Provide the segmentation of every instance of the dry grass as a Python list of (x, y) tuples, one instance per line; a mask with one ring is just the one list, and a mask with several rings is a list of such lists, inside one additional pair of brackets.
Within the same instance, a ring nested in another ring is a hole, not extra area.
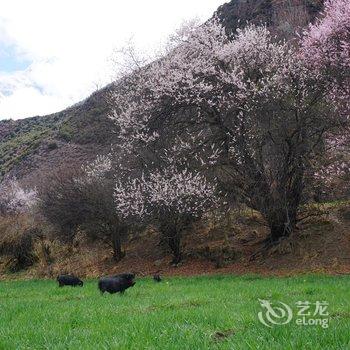
[[(83, 277), (94, 277), (126, 271), (132, 271), (141, 276), (151, 275), (160, 269), (162, 275), (193, 275), (213, 273), (255, 273), (281, 275), (306, 272), (350, 273), (350, 203), (341, 203), (330, 203), (322, 207), (321, 216), (319, 205), (306, 208), (310, 216), (299, 225), (299, 229), (290, 237), (260, 256), (255, 261), (249, 261), (250, 256), (260, 249), (262, 240), (267, 236), (268, 230), (258, 214), (250, 210), (243, 210), (232, 213), (229, 222), (209, 218), (206, 222), (198, 223), (194, 230), (184, 238), (184, 262), (176, 267), (170, 266), (171, 257), (165, 246), (159, 245), (160, 237), (154, 229), (143, 233), (137, 239), (133, 237), (126, 246), (126, 257), (117, 264), (112, 260), (111, 249), (101, 243), (89, 243), (82, 234), (71, 248), (56, 241), (36, 240), (34, 246), (37, 263), (29, 269), (20, 273), (17, 277), (30, 277), (51, 278), (60, 273), (74, 273)], [(43, 247), (49, 249), (50, 259), (48, 260)], [(7, 274), (1, 277), (8, 278)]]

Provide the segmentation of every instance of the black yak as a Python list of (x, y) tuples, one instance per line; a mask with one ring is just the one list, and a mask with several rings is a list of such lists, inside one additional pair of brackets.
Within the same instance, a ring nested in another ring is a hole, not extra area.
[(57, 280), (60, 288), (61, 287), (66, 285), (69, 286), (83, 286), (83, 281), (76, 277), (77, 276), (69, 275), (59, 275), (57, 278)]
[(161, 282), (162, 279), (160, 275), (159, 274), (155, 274), (153, 277), (153, 280), (156, 282)]
[(106, 277), (100, 278), (98, 283), (98, 287), (102, 294), (105, 292), (107, 292), (111, 294), (118, 293), (116, 292), (124, 293), (125, 290), (135, 285), (134, 279), (136, 275), (129, 273), (124, 273), (122, 274), (117, 275), (110, 277)]

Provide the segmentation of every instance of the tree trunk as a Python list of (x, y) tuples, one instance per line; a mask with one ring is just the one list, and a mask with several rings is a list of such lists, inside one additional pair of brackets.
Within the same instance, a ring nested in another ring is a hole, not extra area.
[(266, 220), (270, 228), (270, 234), (266, 241), (267, 244), (273, 244), (278, 242), (282, 239), (289, 236), (295, 229), (297, 222), (297, 213), (301, 200), (301, 196), (303, 188), (303, 170), (297, 171), (287, 177), (276, 187), (271, 187), (269, 192), (265, 194), (264, 199), (260, 202), (262, 207), (258, 208)]
[(181, 245), (181, 237), (179, 233), (175, 230), (175, 234), (173, 236), (169, 237), (169, 246), (173, 254), (173, 257), (172, 264), (177, 264), (182, 260)]
[(288, 213), (282, 209), (280, 213), (274, 213), (273, 217), (268, 220), (268, 222), (270, 229), (270, 235), (268, 238), (269, 243), (277, 243), (281, 239), (287, 237), (294, 231), (296, 224), (296, 208), (293, 208), (292, 213), (290, 207)]
[(116, 228), (112, 228), (111, 240), (113, 252), (113, 260), (117, 262), (119, 262), (125, 255), (125, 254), (122, 250), (121, 242), (120, 231)]
[(266, 242), (270, 244), (276, 243), (282, 239), (289, 236), (295, 229), (297, 222), (297, 214), (300, 203), (302, 190), (299, 188), (293, 188), (293, 190), (288, 192), (286, 195), (278, 196), (273, 196), (269, 198), (268, 203), (262, 212), (265, 217), (270, 228), (270, 234)]
[(172, 219), (167, 222), (163, 221), (161, 225), (160, 229), (162, 233), (163, 237), (165, 237), (168, 245), (172, 253), (173, 257), (172, 264), (177, 264), (182, 260), (181, 243), (181, 232), (182, 228), (178, 223), (179, 220), (175, 219)]

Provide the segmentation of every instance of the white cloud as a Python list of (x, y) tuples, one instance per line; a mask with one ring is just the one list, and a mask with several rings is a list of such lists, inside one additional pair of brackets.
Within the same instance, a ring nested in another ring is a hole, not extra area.
[(111, 71), (107, 64), (113, 48), (121, 46), (132, 36), (136, 45), (146, 49), (155, 46), (172, 32), (184, 20), (196, 17), (207, 19), (224, 0), (135, 0), (131, 2), (114, 0), (33, 0), (29, 1), (19, 0), (0, 0), (0, 43), (13, 46), (16, 56), (32, 62), (26, 70), (6, 73), (0, 68), (0, 92), (3, 96), (0, 101), (0, 118), (20, 118), (51, 113), (62, 109), (83, 99), (93, 91), (97, 82), (99, 85), (108, 83), (111, 78)]

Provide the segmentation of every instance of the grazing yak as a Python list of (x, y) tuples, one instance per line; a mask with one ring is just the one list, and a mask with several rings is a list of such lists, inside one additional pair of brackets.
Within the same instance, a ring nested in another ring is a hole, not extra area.
[(135, 285), (135, 280), (134, 282), (135, 275), (130, 273), (125, 273), (117, 275), (110, 277), (106, 277), (100, 278), (98, 283), (98, 287), (102, 295), (105, 291), (111, 294), (118, 293), (116, 292), (124, 293), (125, 290)]
[(57, 279), (59, 286), (59, 287), (68, 286), (83, 286), (83, 281), (82, 281), (78, 278), (76, 276), (70, 275), (59, 275), (57, 278)]
[(161, 282), (162, 280), (161, 276), (159, 274), (155, 274), (153, 277), (153, 280), (156, 282)]

